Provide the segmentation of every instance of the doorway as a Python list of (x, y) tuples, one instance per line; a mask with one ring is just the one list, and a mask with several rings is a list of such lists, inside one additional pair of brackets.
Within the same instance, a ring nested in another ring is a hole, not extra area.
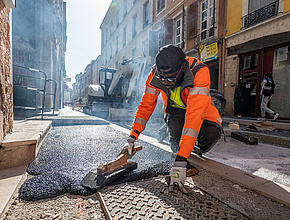
[(245, 108), (243, 112), (244, 112), (242, 116), (245, 117), (258, 117), (259, 113), (259, 105), (260, 73), (260, 64), (259, 66), (261, 56), (260, 51), (256, 52), (255, 52), (243, 55), (240, 56), (240, 70), (239, 74), (238, 85), (244, 87), (245, 92), (243, 97), (245, 104), (244, 103)]

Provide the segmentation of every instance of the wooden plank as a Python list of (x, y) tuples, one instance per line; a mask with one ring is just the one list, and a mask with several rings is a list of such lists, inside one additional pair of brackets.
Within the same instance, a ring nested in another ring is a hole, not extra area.
[[(101, 165), (97, 168), (97, 173), (98, 175), (115, 170), (115, 169), (127, 164), (128, 157), (128, 153), (126, 152), (125, 154), (121, 154), (116, 158), (113, 160)], [(142, 150), (142, 146), (136, 146), (138, 147), (134, 147), (134, 149), (136, 152)]]

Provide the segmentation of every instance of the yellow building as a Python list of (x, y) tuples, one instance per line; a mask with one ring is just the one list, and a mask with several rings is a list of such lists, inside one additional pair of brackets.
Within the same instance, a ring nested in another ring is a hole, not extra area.
[(235, 89), (240, 85), (245, 87), (245, 104), (242, 116), (247, 117), (259, 117), (260, 113), (260, 100), (259, 95), (261, 82), (265, 73), (271, 73), (276, 84), (275, 93), (270, 104), (271, 109), (280, 114), (280, 118), (290, 118), (290, 89), (289, 85), (290, 81), (290, 0), (228, 0), (226, 3), (226, 39), (224, 66), (225, 71), (223, 87), (227, 103), (225, 111), (227, 115), (235, 115), (236, 112), (233, 106)]

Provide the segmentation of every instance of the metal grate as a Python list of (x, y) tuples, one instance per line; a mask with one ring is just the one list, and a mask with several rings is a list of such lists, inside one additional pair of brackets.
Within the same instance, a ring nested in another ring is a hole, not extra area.
[(105, 208), (109, 213), (109, 219), (180, 219), (248, 219), (248, 218), (210, 195), (194, 186), (191, 178), (187, 178), (186, 187), (190, 192), (186, 195), (179, 192), (175, 194), (168, 192), (168, 188), (164, 177), (152, 179), (112, 186), (107, 187), (100, 190), (100, 193), (103, 199)]

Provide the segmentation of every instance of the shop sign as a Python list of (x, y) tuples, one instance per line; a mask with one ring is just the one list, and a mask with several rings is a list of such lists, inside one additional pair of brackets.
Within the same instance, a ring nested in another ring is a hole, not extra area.
[(213, 60), (218, 59), (218, 51), (217, 42), (206, 46), (202, 45), (201, 45), (199, 49), (201, 57), (201, 61), (204, 62)]

